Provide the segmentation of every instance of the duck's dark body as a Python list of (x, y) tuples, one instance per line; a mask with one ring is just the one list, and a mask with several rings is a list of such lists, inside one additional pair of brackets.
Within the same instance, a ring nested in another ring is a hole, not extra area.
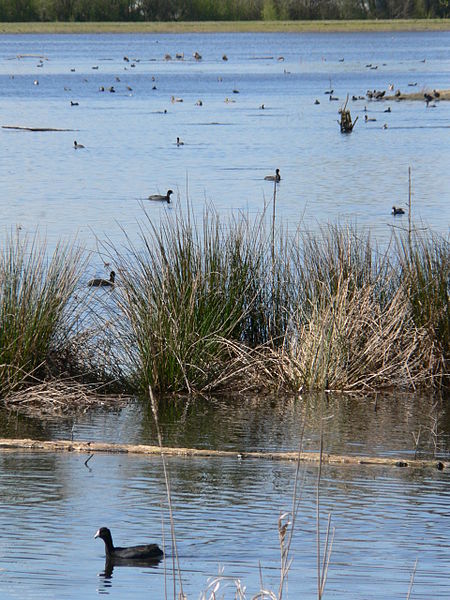
[(160, 560), (163, 556), (163, 552), (157, 544), (148, 544), (129, 547), (114, 547), (112, 537), (110, 530), (106, 527), (102, 527), (97, 532), (94, 537), (104, 539), (106, 556), (107, 560), (128, 561), (134, 560), (138, 561), (153, 560)]
[(93, 279), (89, 281), (87, 285), (90, 287), (96, 287), (113, 286), (115, 282), (115, 272), (111, 271), (109, 280), (100, 278)]

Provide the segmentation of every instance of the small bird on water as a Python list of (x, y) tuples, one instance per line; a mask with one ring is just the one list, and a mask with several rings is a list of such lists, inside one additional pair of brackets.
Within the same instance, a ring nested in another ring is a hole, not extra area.
[(405, 212), (401, 207), (397, 207), (393, 206), (392, 209), (392, 213), (395, 217), (397, 215), (401, 215), (405, 214)]
[(275, 175), (268, 175), (263, 178), (267, 181), (269, 181), (280, 182), (281, 178), (280, 174), (280, 170), (277, 168), (275, 172)]
[(161, 195), (157, 194), (151, 195), (147, 198), (150, 200), (167, 202), (168, 204), (171, 202), (170, 197), (173, 192), (170, 188), (165, 195)]
[(87, 286), (90, 287), (101, 287), (114, 286), (115, 280), (115, 272), (111, 270), (109, 281), (108, 279), (98, 278), (93, 279), (88, 282)]
[(74, 142), (74, 149), (82, 149), (86, 147), (82, 144), (77, 143), (76, 139)]

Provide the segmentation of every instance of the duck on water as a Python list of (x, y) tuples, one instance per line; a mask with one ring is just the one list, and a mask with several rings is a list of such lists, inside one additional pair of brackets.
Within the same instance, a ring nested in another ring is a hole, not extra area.
[(169, 204), (171, 202), (170, 197), (173, 192), (170, 188), (166, 195), (162, 195), (156, 194), (148, 196), (148, 199), (154, 201), (161, 201), (166, 202)]
[(89, 287), (101, 287), (114, 286), (115, 280), (115, 275), (116, 275), (114, 271), (110, 271), (110, 277), (109, 279), (97, 278), (90, 280), (87, 285)]
[(113, 543), (111, 532), (107, 527), (101, 527), (95, 534), (94, 539), (99, 538), (103, 540), (105, 544), (106, 559), (108, 560), (145, 561), (159, 561), (165, 555), (156, 543), (127, 547), (115, 547)]
[(267, 181), (269, 181), (280, 182), (281, 178), (280, 174), (280, 170), (278, 167), (275, 172), (275, 175), (268, 175), (263, 178)]
[(401, 215), (405, 214), (405, 210), (400, 207), (393, 206), (392, 209), (392, 215), (396, 216), (397, 215)]

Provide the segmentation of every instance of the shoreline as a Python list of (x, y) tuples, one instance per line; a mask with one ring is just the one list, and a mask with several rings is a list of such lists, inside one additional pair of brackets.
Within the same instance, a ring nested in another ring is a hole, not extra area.
[(0, 22), (0, 34), (83, 34), (94, 33), (98, 34), (119, 33), (127, 34), (138, 33), (260, 33), (350, 33), (373, 32), (407, 32), (450, 31), (450, 19), (411, 19), (407, 20), (365, 20), (343, 21), (228, 21), (166, 22)]

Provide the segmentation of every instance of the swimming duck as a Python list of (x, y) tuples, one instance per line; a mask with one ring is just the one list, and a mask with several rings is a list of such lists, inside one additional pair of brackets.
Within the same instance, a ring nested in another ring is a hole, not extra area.
[(392, 213), (394, 216), (397, 215), (401, 215), (405, 214), (405, 212), (402, 208), (393, 206), (392, 209)]
[(173, 191), (169, 189), (166, 195), (161, 195), (157, 194), (151, 195), (147, 198), (150, 200), (157, 201), (164, 201), (168, 203), (168, 204), (171, 202), (170, 197), (172, 193), (173, 195)]
[(275, 175), (269, 175), (264, 177), (265, 180), (268, 181), (280, 182), (281, 178), (280, 174), (280, 170), (277, 168), (275, 172)]
[(74, 149), (82, 149), (86, 147), (82, 144), (78, 144), (76, 140), (74, 140), (74, 146), (73, 144)]
[(104, 541), (105, 545), (106, 558), (109, 560), (119, 559), (144, 561), (142, 560), (160, 560), (163, 556), (163, 552), (156, 543), (129, 547), (115, 547), (113, 543), (111, 532), (107, 527), (101, 527), (95, 534), (94, 539), (99, 538)]
[(177, 138), (176, 145), (179, 146), (184, 145), (184, 143), (178, 136)]
[(87, 285), (89, 287), (99, 287), (114, 286), (115, 280), (115, 272), (111, 270), (109, 280), (101, 278), (96, 278), (89, 281)]

